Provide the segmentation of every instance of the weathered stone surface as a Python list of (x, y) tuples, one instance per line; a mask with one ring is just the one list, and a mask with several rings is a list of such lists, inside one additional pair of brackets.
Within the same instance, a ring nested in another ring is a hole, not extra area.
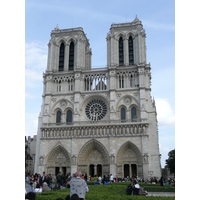
[[(110, 31), (107, 36), (107, 67), (100, 69), (91, 69), (91, 50), (89, 46), (89, 42), (82, 28), (77, 28), (52, 31), (50, 40), (47, 69), (43, 76), (44, 81), (43, 102), (38, 123), (37, 144), (35, 166), (35, 172), (42, 174), (43, 171), (51, 172), (54, 176), (59, 169), (62, 173), (74, 172), (78, 169), (89, 175), (99, 174), (106, 175), (111, 174), (115, 177), (134, 176), (138, 176), (145, 179), (155, 175), (158, 179), (161, 175), (160, 156), (159, 152), (157, 123), (155, 103), (150, 96), (150, 84), (151, 78), (150, 65), (146, 63), (145, 31), (140, 21), (137, 19), (131, 23), (115, 24), (111, 25)], [(61, 71), (58, 70), (61, 57), (59, 50), (62, 43), (65, 45), (64, 54), (64, 63)], [(121, 36), (123, 39), (123, 49), (122, 53), (124, 63), (122, 66), (119, 61), (119, 40)], [(73, 55), (73, 70), (69, 70), (69, 55)], [(131, 55), (129, 41), (131, 35), (133, 42), (133, 51)], [(69, 48), (72, 41), (74, 45), (73, 53)], [(128, 59), (133, 54), (133, 60)]]

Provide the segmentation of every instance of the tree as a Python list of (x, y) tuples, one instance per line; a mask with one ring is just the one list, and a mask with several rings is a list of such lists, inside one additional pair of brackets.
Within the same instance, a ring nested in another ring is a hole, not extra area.
[(174, 173), (175, 175), (175, 150), (176, 149), (172, 150), (168, 153), (169, 158), (168, 156), (168, 159), (164, 160), (166, 161), (166, 165), (167, 165), (170, 171), (170, 173)]

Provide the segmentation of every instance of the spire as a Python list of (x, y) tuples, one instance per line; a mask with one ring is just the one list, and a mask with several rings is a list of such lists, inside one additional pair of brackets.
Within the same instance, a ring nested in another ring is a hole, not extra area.
[(141, 21), (138, 19), (137, 14), (133, 22), (134, 23), (140, 23), (141, 25)]
[(59, 30), (58, 23), (55, 29), (55, 30)]

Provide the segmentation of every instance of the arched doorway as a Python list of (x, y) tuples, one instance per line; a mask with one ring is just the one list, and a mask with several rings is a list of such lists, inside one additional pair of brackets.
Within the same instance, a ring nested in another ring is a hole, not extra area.
[(60, 174), (66, 174), (70, 172), (71, 172), (71, 159), (70, 155), (66, 149), (60, 144), (58, 145), (52, 149), (48, 156), (46, 166), (47, 164), (47, 174), (56, 175), (60, 172), (62, 173)]
[[(129, 176), (127, 177), (133, 178), (139, 175), (139, 177), (143, 177), (142, 168), (142, 156), (140, 152), (140, 151), (136, 145), (129, 141), (128, 141), (122, 145), (119, 149), (116, 158), (116, 176), (123, 178)], [(138, 173), (138, 168), (140, 168), (140, 173)]]
[(125, 178), (129, 177), (130, 173), (129, 175), (129, 164), (124, 164), (124, 177), (127, 177)]
[(103, 165), (99, 164), (97, 166), (97, 176), (102, 176), (102, 166)]
[(95, 139), (91, 139), (82, 147), (79, 153), (77, 161), (78, 167), (78, 168), (82, 173), (86, 173), (91, 176), (97, 175), (97, 177), (100, 173), (102, 175), (106, 174), (106, 175), (110, 173), (109, 159), (109, 155), (106, 149), (103, 144)]
[(94, 177), (95, 173), (94, 175), (94, 166), (95, 165), (91, 164), (89, 166), (89, 175), (92, 177)]

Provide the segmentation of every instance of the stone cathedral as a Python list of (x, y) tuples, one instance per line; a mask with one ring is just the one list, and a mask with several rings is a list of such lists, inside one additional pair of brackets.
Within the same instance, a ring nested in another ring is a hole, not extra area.
[(35, 172), (42, 174), (43, 171), (49, 174), (56, 175), (60, 170), (62, 174), (73, 173), (78, 170), (91, 176), (113, 174), (114, 177), (132, 177), (137, 176), (140, 178), (161, 177), (161, 170), (157, 118), (155, 103), (151, 96), (151, 67), (146, 61), (146, 34), (141, 21), (136, 17), (133, 22), (112, 24), (106, 38), (107, 46), (107, 64), (105, 68), (91, 68), (91, 61), (92, 51), (90, 47), (89, 41), (81, 27), (66, 29), (61, 29), (57, 26), (50, 34), (50, 40), (48, 44), (48, 51), (47, 68), (43, 74), (43, 90), (41, 111), (38, 120), (37, 142), (35, 166)]

